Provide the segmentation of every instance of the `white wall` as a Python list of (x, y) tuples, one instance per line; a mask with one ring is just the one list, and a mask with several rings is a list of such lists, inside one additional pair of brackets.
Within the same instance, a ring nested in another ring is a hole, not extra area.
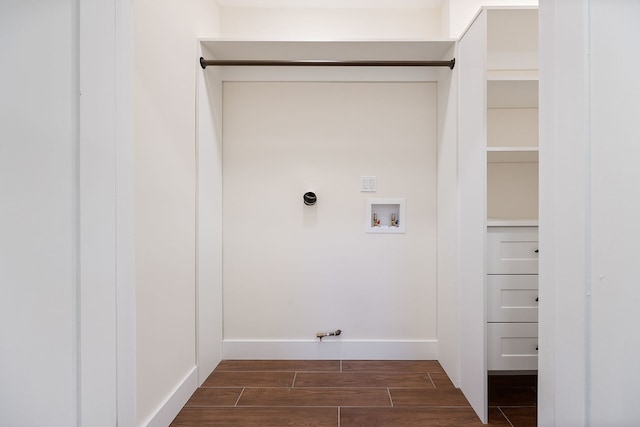
[[(515, 6), (507, 9), (501, 8), (495, 8), (488, 14), (487, 53), (487, 70), (527, 70), (534, 71), (538, 70), (538, 21), (537, 10), (533, 7), (525, 8), (519, 13), (514, 13)], [(527, 8), (533, 13), (526, 13)], [(537, 104), (537, 95), (534, 100)], [(493, 4), (500, 4), (498, 1)], [(492, 107), (491, 102), (488, 107)]]
[(218, 37), (218, 10), (215, 2), (204, 0), (182, 2), (141, 0), (134, 3), (135, 94), (136, 228), (137, 372), (138, 423), (145, 424), (151, 420), (160, 423), (180, 406), (180, 400), (188, 397), (196, 383), (196, 186), (195, 95), (198, 51), (196, 37)]
[[(489, 219), (538, 219), (538, 185), (539, 175), (537, 162), (516, 162), (514, 158), (512, 162), (489, 162), (487, 166), (487, 214)], [(487, 113), (487, 147), (507, 147), (511, 146), (526, 147), (538, 147), (538, 108), (488, 108)], [(490, 22), (495, 13), (489, 15)]]
[(497, 162), (487, 164), (487, 218), (494, 220), (501, 219), (538, 219), (538, 198), (538, 163), (506, 163)]
[[(394, 341), (404, 342), (436, 340), (436, 87), (435, 83), (224, 83), (224, 207), (224, 251), (225, 353), (227, 341), (276, 340), (286, 351), (287, 343), (305, 341), (316, 346), (315, 332), (342, 329), (344, 341), (384, 342), (393, 351)], [(364, 233), (366, 197), (405, 197), (407, 201), (407, 234), (385, 235)], [(360, 193), (361, 175), (377, 175), (378, 189), (376, 193)], [(315, 207), (303, 206), (302, 195), (309, 190), (316, 191), (319, 201)], [(422, 355), (406, 353), (403, 358), (416, 358)], [(360, 357), (376, 357), (375, 352)]]
[(454, 38), (455, 39), (459, 38), (482, 6), (538, 6), (538, 0), (445, 0), (441, 9), (441, 19), (442, 37)]
[[(77, 265), (77, 181), (76, 160), (78, 141), (78, 73), (76, 6), (74, 1), (42, 2), (16, 1), (3, 1), (0, 7), (0, 55), (3, 59), (0, 105), (0, 193), (2, 202), (0, 228), (0, 412), (0, 424), (69, 426), (77, 423), (77, 395), (78, 361), (76, 357), (77, 312), (76, 305)], [(46, 39), (46, 49), (41, 48)]]
[(249, 39), (298, 40), (348, 40), (371, 39), (440, 39), (440, 10), (436, 8), (363, 8), (354, 9), (342, 8), (294, 8), (222, 7), (221, 12), (221, 36), (227, 38)]
[(487, 111), (487, 147), (537, 147), (539, 138), (538, 125), (538, 108), (489, 108)]
[[(445, 0), (439, 8), (434, 1), (433, 7), (420, 7), (416, 4), (398, 2), (394, 7), (347, 8), (318, 7), (318, 2), (312, 2), (308, 8), (298, 2), (297, 7), (255, 7), (257, 2), (226, 2), (236, 6), (223, 6), (221, 10), (222, 36), (226, 38), (254, 39), (280, 39), (289, 40), (296, 39), (319, 40), (374, 39), (380, 38), (397, 39), (422, 39), (459, 38), (482, 6), (538, 6), (538, 0)], [(253, 7), (236, 7), (251, 4)]]

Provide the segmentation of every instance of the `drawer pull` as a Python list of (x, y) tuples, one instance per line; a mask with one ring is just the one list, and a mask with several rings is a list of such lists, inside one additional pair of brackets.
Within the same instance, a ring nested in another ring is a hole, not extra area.
[(539, 249), (537, 249), (534, 251), (537, 255), (539, 253)]
[(538, 345), (536, 345), (536, 351), (538, 351)]
[(539, 297), (536, 297), (535, 300), (537, 303), (539, 301)]

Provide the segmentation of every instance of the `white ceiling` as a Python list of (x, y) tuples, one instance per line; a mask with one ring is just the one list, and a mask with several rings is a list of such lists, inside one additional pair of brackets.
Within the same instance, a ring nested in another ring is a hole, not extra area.
[(271, 8), (278, 7), (301, 8), (440, 8), (445, 0), (216, 0), (220, 7), (256, 7)]

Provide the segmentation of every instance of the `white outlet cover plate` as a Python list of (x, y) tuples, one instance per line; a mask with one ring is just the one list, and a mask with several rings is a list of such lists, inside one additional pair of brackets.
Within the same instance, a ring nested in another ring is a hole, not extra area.
[(361, 176), (361, 192), (376, 192), (376, 177), (374, 176)]

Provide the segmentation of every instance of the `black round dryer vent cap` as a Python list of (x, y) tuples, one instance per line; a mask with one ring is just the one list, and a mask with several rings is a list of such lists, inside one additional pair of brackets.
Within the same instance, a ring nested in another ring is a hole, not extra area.
[(312, 192), (306, 192), (303, 197), (304, 203), (305, 205), (310, 206), (315, 205), (317, 200), (316, 194)]

